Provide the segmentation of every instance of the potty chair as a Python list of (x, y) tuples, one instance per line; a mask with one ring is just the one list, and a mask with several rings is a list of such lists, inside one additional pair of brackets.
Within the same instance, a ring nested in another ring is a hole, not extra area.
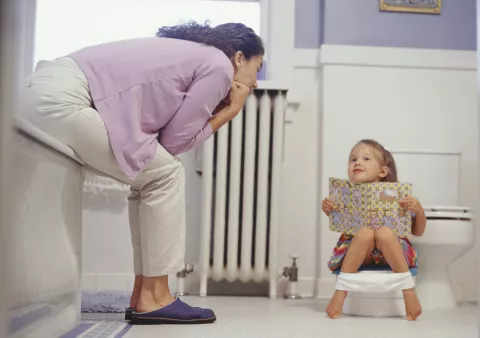
[(361, 267), (357, 273), (341, 273), (340, 270), (332, 271), (336, 276), (336, 289), (349, 292), (345, 301), (342, 313), (346, 315), (357, 316), (387, 317), (406, 316), (402, 290), (414, 288), (418, 269), (413, 267), (409, 272), (403, 273), (393, 273), (389, 267)]

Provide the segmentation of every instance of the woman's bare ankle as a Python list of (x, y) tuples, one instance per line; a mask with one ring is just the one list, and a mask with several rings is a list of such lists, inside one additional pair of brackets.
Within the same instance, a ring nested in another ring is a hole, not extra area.
[(130, 302), (130, 308), (135, 309), (137, 308), (137, 304), (140, 297), (141, 290), (143, 282), (143, 276), (141, 275), (136, 275), (135, 278), (134, 286), (131, 297)]
[(175, 298), (170, 292), (168, 285), (168, 276), (161, 276), (159, 277), (144, 277), (136, 309), (137, 309), (137, 312), (149, 312), (157, 310), (168, 305), (173, 302)]
[(140, 292), (136, 293), (137, 292), (133, 292), (131, 297), (130, 299), (130, 303), (129, 307), (132, 309), (137, 309), (138, 303), (140, 296)]
[(172, 303), (176, 299), (170, 293), (163, 295), (160, 297), (155, 297), (151, 294), (146, 293), (142, 292), (138, 301), (137, 306), (137, 312), (151, 312), (157, 310), (166, 306)]

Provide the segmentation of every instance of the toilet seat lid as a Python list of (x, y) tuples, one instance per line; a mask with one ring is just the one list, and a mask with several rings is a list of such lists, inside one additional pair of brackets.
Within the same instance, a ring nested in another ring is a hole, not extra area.
[(471, 208), (467, 207), (459, 206), (430, 206), (428, 207), (424, 207), (425, 212), (427, 219), (440, 219), (449, 220), (447, 219), (463, 220), (467, 221), (472, 219), (473, 217), (471, 212)]

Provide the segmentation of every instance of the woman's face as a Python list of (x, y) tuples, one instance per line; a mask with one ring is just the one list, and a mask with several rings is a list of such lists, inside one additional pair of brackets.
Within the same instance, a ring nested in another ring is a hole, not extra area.
[(234, 57), (234, 63), (235, 69), (234, 80), (252, 89), (257, 88), (257, 73), (261, 70), (263, 62), (263, 55), (254, 56), (249, 60), (245, 58), (242, 52), (237, 52)]

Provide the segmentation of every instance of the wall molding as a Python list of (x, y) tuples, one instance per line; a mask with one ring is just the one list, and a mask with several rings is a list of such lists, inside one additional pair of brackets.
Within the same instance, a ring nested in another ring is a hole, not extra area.
[(317, 68), (319, 65), (319, 61), (320, 49), (295, 49), (294, 52), (294, 69), (305, 68)]
[(325, 44), (317, 49), (294, 49), (293, 62), (294, 69), (310, 69), (330, 65), (358, 66), (375, 67), (395, 67), (406, 68), (435, 69), (477, 71), (477, 51), (449, 50), (423, 49), (384, 47), (344, 45), (331, 45)]
[(399, 154), (420, 155), (434, 155), (455, 156), (462, 156), (462, 151), (460, 150), (448, 149), (443, 150), (415, 149), (386, 149), (388, 150), (393, 154)]
[[(320, 49), (295, 49), (293, 56), (293, 70), (314, 70), (319, 69), (319, 59)], [(287, 92), (287, 103), (290, 105), (297, 106), (301, 104), (303, 100), (303, 93), (301, 92), (292, 85), (290, 85), (291, 89)], [(291, 114), (287, 110), (286, 121), (291, 122), (292, 120)]]
[(435, 69), (476, 71), (477, 67), (476, 51), (420, 49), (383, 47), (358, 46), (340, 45), (322, 45), (320, 51), (320, 62), (322, 66), (330, 65), (356, 66), (377, 67), (399, 67), (404, 68)]

